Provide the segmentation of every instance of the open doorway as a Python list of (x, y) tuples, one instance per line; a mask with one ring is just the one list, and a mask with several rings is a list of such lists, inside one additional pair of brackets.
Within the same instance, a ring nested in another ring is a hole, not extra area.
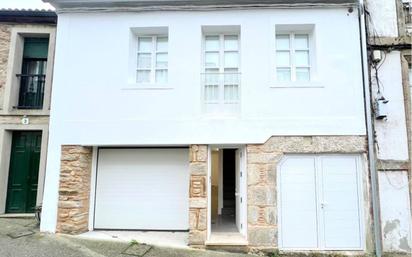
[(221, 244), (225, 242), (230, 243), (241, 243), (245, 241), (245, 228), (246, 222), (244, 221), (246, 208), (245, 198), (244, 193), (246, 193), (243, 175), (242, 149), (238, 148), (211, 148), (211, 165), (210, 190), (211, 194), (210, 205), (210, 221), (211, 225), (209, 242)]

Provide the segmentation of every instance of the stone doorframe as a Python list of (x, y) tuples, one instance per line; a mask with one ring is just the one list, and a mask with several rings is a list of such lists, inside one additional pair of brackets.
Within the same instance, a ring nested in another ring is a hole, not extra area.
[(360, 154), (363, 158), (362, 179), (364, 210), (364, 221), (365, 227), (366, 249), (368, 252), (372, 251), (373, 243), (371, 239), (372, 231), (370, 208), (371, 204), (369, 199), (370, 193), (367, 164), (366, 160), (367, 144), (365, 136), (273, 136), (263, 144), (253, 144), (247, 145), (248, 200), (248, 238), (249, 248), (264, 250), (271, 250), (277, 248), (278, 240), (277, 186), (277, 174), (278, 164), (286, 154)]
[(189, 245), (195, 247), (204, 247), (207, 236), (207, 214), (208, 208), (207, 193), (207, 189), (208, 159), (209, 159), (208, 152), (208, 145), (191, 145), (189, 151), (190, 156), (189, 161), (190, 161), (189, 168), (190, 174), (189, 197)]

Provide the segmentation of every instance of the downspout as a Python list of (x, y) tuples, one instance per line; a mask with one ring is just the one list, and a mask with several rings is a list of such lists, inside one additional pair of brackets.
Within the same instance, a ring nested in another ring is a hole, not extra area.
[(364, 0), (359, 0), (359, 19), (360, 39), (361, 49), (362, 71), (363, 76), (364, 98), (364, 104), (367, 134), (368, 148), (368, 157), (370, 172), (371, 181), (372, 201), (373, 221), (375, 244), (375, 252), (377, 257), (382, 257), (381, 225), (380, 218), (380, 208), (378, 194), (378, 179), (376, 165), (374, 142), (374, 135), (372, 119), (371, 96), (369, 84), (369, 72), (367, 48), (367, 39), (364, 4)]

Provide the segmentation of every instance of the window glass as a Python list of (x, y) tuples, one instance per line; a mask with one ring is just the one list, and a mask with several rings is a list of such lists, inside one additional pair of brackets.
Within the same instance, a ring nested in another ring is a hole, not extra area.
[(219, 36), (206, 36), (205, 39), (205, 50), (208, 51), (219, 51)]
[(295, 65), (298, 66), (309, 66), (309, 52), (307, 51), (295, 51)]
[(206, 53), (205, 56), (205, 66), (208, 68), (219, 67), (219, 53)]
[(230, 67), (228, 68), (234, 67), (238, 67), (238, 53), (236, 52), (227, 52), (225, 53), (224, 54), (224, 62), (225, 66), (223, 67)]
[(158, 52), (167, 52), (168, 48), (168, 38), (166, 37), (157, 37), (156, 46), (157, 53)]
[(227, 35), (229, 36), (224, 36), (224, 50), (227, 51), (237, 51), (238, 49), (238, 36), (234, 35)]
[(138, 56), (138, 68), (143, 69), (150, 69), (151, 67), (151, 54), (141, 53), (139, 53)]
[(205, 85), (205, 101), (210, 103), (211, 102), (217, 102), (219, 98), (219, 86), (217, 85)]
[(277, 66), (282, 67), (286, 67), (290, 66), (290, 52), (288, 51), (277, 51)]
[(277, 68), (277, 77), (278, 81), (285, 82), (290, 81), (291, 79), (291, 73), (290, 68)]
[(167, 81), (168, 70), (164, 69), (160, 69), (162, 70), (156, 70), (156, 83), (166, 83)]
[(288, 35), (281, 34), (276, 36), (276, 49), (279, 50), (289, 50), (290, 48), (290, 40), (289, 35)]
[(146, 83), (150, 82), (150, 71), (146, 70), (138, 70), (137, 73), (137, 82), (140, 83)]
[(228, 85), (224, 85), (224, 98), (225, 102), (234, 102), (238, 100), (239, 98), (238, 85), (234, 85), (230, 84)]
[(299, 81), (309, 81), (310, 79), (310, 77), (309, 68), (296, 68), (296, 80)]
[(142, 36), (138, 38), (137, 68), (136, 79), (136, 83), (166, 83), (168, 76), (168, 38), (165, 36)]
[(138, 43), (139, 41), (138, 50), (140, 52), (142, 52), (151, 53), (152, 49), (152, 38), (150, 37), (139, 37)]
[(240, 59), (239, 48), (239, 35), (231, 35), (219, 34), (221, 35), (205, 36), (204, 41), (204, 91), (204, 100), (206, 104), (211, 104), (215, 106), (219, 106), (222, 104), (238, 104), (240, 92), (239, 69)]
[(168, 66), (168, 61), (167, 59), (168, 55), (164, 53), (159, 53), (157, 54), (156, 55), (156, 68), (167, 68)]
[(276, 34), (276, 75), (277, 81), (281, 82), (296, 81), (310, 81), (310, 59), (309, 38), (309, 34), (295, 33), (291, 32), (290, 34)]
[(309, 44), (308, 35), (306, 34), (295, 34), (294, 41), (295, 45), (295, 49), (307, 49), (309, 48)]

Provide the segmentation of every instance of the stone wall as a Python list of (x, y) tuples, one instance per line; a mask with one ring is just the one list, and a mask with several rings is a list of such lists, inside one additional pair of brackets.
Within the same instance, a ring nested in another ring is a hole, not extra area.
[(91, 174), (92, 152), (92, 148), (74, 145), (67, 145), (62, 146), (61, 159), (60, 181), (59, 188), (58, 211), (58, 217), (56, 230), (58, 233), (77, 234), (88, 231), (89, 205), (90, 186)]
[(307, 136), (305, 137), (271, 137), (266, 143), (259, 145), (247, 145), (248, 194), (248, 239), (250, 248), (276, 248), (278, 235), (277, 222), (277, 198), (276, 193), (277, 165), (284, 155), (290, 153), (365, 153), (367, 148), (365, 136)]
[(208, 159), (208, 149), (206, 145), (192, 145), (190, 148), (190, 186), (189, 191), (190, 195), (189, 204), (189, 222), (190, 226), (189, 237), (189, 245), (194, 246), (202, 247), (206, 241), (207, 233), (207, 181)]
[(11, 30), (11, 26), (9, 25), (4, 24), (0, 24), (0, 109), (2, 108), (4, 91), (5, 86), (7, 78), (8, 57), (9, 53), (10, 46)]

